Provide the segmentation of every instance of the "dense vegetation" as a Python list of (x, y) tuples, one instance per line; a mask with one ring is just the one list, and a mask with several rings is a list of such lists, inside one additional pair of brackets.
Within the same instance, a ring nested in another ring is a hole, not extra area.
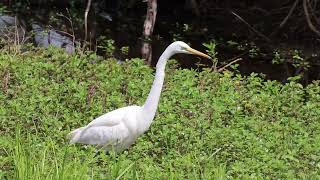
[[(201, 0), (148, 0), (148, 2), (156, 2), (157, 8), (156, 15), (154, 27), (154, 31), (150, 37), (144, 37), (144, 24), (147, 17), (147, 1), (137, 0), (97, 0), (93, 1), (85, 0), (12, 0), (0, 2), (0, 15), (8, 15), (16, 18), (11, 25), (18, 24), (12, 28), (11, 35), (0, 33), (0, 47), (4, 46), (1, 39), (7, 39), (11, 42), (17, 44), (33, 43), (38, 45), (34, 37), (37, 31), (34, 27), (34, 23), (43, 28), (42, 35), (51, 31), (69, 38), (69, 42), (57, 43), (67, 47), (76, 44), (96, 52), (100, 55), (108, 57), (110, 53), (106, 52), (104, 47), (110, 44), (109, 38), (113, 40), (118, 48), (126, 46), (130, 49), (125, 54), (118, 51), (113, 55), (120, 59), (135, 57), (141, 57), (142, 52), (141, 42), (151, 42), (153, 59), (148, 59), (154, 65), (163, 47), (175, 40), (184, 40), (191, 43), (198, 48), (202, 43), (215, 39), (217, 43), (218, 54), (220, 62), (229, 63), (229, 59), (242, 58), (240, 72), (247, 75), (253, 72), (261, 72), (265, 74), (267, 79), (285, 82), (288, 77), (301, 75), (300, 83), (304, 85), (320, 79), (320, 61), (319, 46), (320, 26), (319, 15), (320, 3), (316, 0), (293, 0), (281, 1), (275, 0), (223, 1)], [(47, 41), (55, 45), (56, 40), (51, 39)], [(193, 63), (186, 63), (181, 65), (191, 67)]]
[(0, 79), (1, 83), (0, 100), (0, 145), (0, 179), (108, 179), (115, 178), (138, 179), (217, 179), (245, 177), (250, 178), (320, 178), (320, 82), (316, 81), (304, 87), (291, 78), (287, 84), (264, 80), (255, 74), (245, 77), (226, 71), (222, 73), (214, 73), (207, 69), (201, 71), (176, 68), (174, 61), (170, 61), (167, 70), (166, 80), (157, 115), (150, 130), (140, 138), (129, 150), (119, 154), (98, 152), (92, 146), (68, 145), (65, 136), (72, 129), (84, 125), (103, 113), (126, 105), (143, 103), (148, 93), (153, 79), (152, 71), (140, 58), (120, 64), (113, 59), (104, 60), (91, 54), (74, 55), (70, 56), (57, 49), (50, 48), (46, 50), (36, 50), (20, 54), (0, 52)]

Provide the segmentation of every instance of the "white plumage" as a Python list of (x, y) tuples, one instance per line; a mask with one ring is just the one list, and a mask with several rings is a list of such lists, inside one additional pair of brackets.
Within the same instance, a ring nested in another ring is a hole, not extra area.
[(139, 132), (136, 121), (138, 119), (137, 117), (141, 111), (141, 107), (137, 106), (128, 106), (112, 111), (97, 118), (84, 127), (79, 128), (69, 133), (70, 143), (77, 143), (97, 145), (103, 148), (108, 151), (112, 148), (117, 151), (128, 148), (135, 140), (138, 136)]
[(186, 43), (179, 41), (177, 41), (168, 46), (159, 59), (156, 68), (156, 75), (150, 92), (144, 105), (142, 106), (129, 106), (117, 109), (101, 116), (95, 119), (87, 125), (72, 131), (66, 137), (70, 139), (70, 143), (78, 143), (95, 145), (106, 150), (106, 151), (113, 150), (117, 152), (127, 148), (134, 143), (135, 140), (149, 128), (155, 115), (157, 108), (165, 75), (165, 66), (168, 59), (173, 55), (179, 53), (193, 54), (202, 56), (207, 58), (211, 58), (209, 56), (191, 48)]

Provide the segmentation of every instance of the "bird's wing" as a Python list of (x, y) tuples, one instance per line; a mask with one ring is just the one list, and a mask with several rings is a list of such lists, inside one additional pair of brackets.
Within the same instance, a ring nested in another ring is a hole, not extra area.
[[(75, 143), (78, 142), (82, 135), (91, 128), (94, 127), (104, 126), (105, 127), (111, 127), (115, 126), (120, 125), (122, 117), (124, 117), (119, 114), (121, 113), (112, 113), (115, 111), (112, 111), (110, 112), (105, 114), (95, 119), (85, 126), (74, 130), (67, 135), (67, 139), (71, 139), (70, 140), (71, 143)], [(116, 111), (118, 110), (114, 110)]]
[(76, 143), (90, 144), (102, 146), (115, 146), (119, 144), (122, 144), (129, 136), (129, 132), (127, 128), (121, 124), (118, 125), (110, 127), (106, 126), (95, 126), (87, 128), (85, 131), (80, 132), (81, 136), (77, 139)]
[(120, 108), (105, 114), (95, 119), (86, 126), (88, 127), (92, 127), (105, 126), (110, 127), (118, 125), (122, 122), (125, 117), (126, 113), (127, 113), (125, 108)]
[(136, 112), (141, 108), (137, 106), (129, 106), (112, 111), (97, 118), (91, 122), (86, 126), (77, 129), (73, 131), (67, 136), (70, 140), (70, 143), (75, 143), (94, 144), (98, 145), (103, 146), (117, 145), (122, 146), (122, 145), (127, 146), (134, 138), (128, 128), (129, 124), (134, 124), (134, 121), (132, 121), (128, 124), (128, 117), (135, 117)]

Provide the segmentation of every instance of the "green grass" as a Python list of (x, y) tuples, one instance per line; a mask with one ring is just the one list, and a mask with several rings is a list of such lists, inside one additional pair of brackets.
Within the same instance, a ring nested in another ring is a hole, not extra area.
[(64, 136), (73, 129), (86, 124), (99, 115), (130, 104), (142, 104), (147, 96), (153, 79), (153, 70), (137, 59), (119, 65), (113, 59), (103, 60), (91, 55), (79, 55), (69, 56), (56, 49), (49, 49), (15, 55), (3, 52), (0, 53), (0, 78), (1, 82), (0, 97), (0, 179), (175, 179), (220, 179), (231, 178), (260, 179), (291, 178), (320, 179), (320, 90), (319, 81), (304, 87), (294, 82), (283, 84), (273, 81), (266, 81), (253, 74), (246, 78), (227, 71), (221, 74), (206, 71), (198, 72), (194, 70), (177, 69), (174, 63), (169, 63), (164, 88), (156, 117), (149, 131), (139, 138), (129, 150), (119, 154), (99, 152), (96, 156), (96, 150), (91, 146), (69, 145)]

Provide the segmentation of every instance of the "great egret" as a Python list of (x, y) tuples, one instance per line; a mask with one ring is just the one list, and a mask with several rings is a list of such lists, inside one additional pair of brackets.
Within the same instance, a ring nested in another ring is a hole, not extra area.
[(157, 108), (165, 76), (165, 67), (168, 59), (173, 55), (179, 53), (199, 55), (206, 58), (210, 58), (209, 56), (190, 47), (185, 43), (181, 41), (176, 41), (169, 45), (160, 57), (156, 66), (156, 72), (152, 87), (144, 105), (142, 106), (129, 106), (114, 110), (95, 119), (87, 125), (83, 127), (74, 130), (66, 136), (70, 139), (70, 143), (78, 143), (95, 145), (106, 150), (106, 151), (113, 150), (117, 152), (128, 148), (136, 140), (138, 136), (144, 133), (150, 126), (154, 118)]

